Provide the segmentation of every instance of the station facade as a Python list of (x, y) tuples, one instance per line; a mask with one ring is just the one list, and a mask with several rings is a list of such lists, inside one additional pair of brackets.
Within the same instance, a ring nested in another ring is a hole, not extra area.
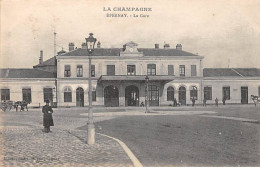
[[(128, 42), (121, 48), (101, 48), (100, 42), (95, 49), (91, 58), (92, 100), (93, 105), (109, 107), (122, 107), (139, 106), (145, 103), (147, 97), (150, 106), (161, 106), (172, 105), (174, 97), (181, 105), (190, 105), (192, 97), (196, 100), (196, 104), (202, 104), (203, 98), (207, 99), (207, 103), (214, 103), (217, 97), (221, 104), (222, 97), (226, 97), (226, 103), (246, 104), (251, 103), (250, 95), (256, 95), (260, 96), (260, 69), (254, 68), (224, 68), (220, 69), (214, 68), (203, 68), (203, 56), (196, 55), (182, 50), (181, 44), (177, 44), (175, 49), (166, 44), (161, 49), (157, 43), (154, 48), (138, 48), (137, 44), (133, 42)], [(69, 43), (69, 52), (61, 51), (54, 57), (44, 62), (43, 57), (41, 52), (39, 63), (32, 69), (0, 69), (1, 100), (7, 100), (18, 101), (25, 100), (31, 103), (31, 106), (39, 106), (43, 105), (46, 99), (51, 100), (53, 104), (59, 107), (81, 107), (88, 106), (89, 55), (84, 42), (81, 48), (74, 48), (74, 43)]]

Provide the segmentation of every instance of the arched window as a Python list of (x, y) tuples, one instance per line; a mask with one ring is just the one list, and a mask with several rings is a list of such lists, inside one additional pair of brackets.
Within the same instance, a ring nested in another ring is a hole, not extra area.
[(192, 86), (190, 90), (190, 96), (191, 100), (193, 97), (196, 101), (197, 99), (197, 87), (196, 86)]
[(170, 86), (170, 87), (167, 88), (167, 101), (173, 101), (174, 97), (174, 88)]
[(70, 87), (65, 87), (64, 92), (64, 102), (72, 102), (72, 91)]

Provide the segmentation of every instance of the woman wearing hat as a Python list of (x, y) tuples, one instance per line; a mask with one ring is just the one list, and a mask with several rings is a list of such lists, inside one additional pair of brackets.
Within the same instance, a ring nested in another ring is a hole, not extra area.
[(46, 104), (47, 105), (43, 106), (42, 110), (43, 114), (43, 123), (44, 129), (43, 131), (47, 133), (50, 132), (50, 126), (54, 126), (52, 115), (53, 111), (51, 106), (49, 106), (49, 100), (46, 100)]

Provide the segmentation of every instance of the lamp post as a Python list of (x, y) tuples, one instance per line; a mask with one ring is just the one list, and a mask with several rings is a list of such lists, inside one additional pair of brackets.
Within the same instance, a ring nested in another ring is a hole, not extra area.
[(149, 98), (148, 100), (149, 94), (148, 95), (149, 92), (148, 88), (149, 78), (147, 74), (145, 78), (146, 82), (146, 109), (145, 113), (149, 113)]
[(87, 49), (89, 54), (89, 75), (88, 79), (89, 89), (88, 97), (89, 103), (89, 107), (88, 120), (87, 124), (88, 136), (87, 142), (90, 146), (91, 145), (95, 143), (95, 128), (93, 119), (92, 102), (92, 90), (91, 73), (91, 57), (93, 53), (95, 44), (96, 42), (96, 38), (93, 37), (93, 33), (90, 33), (88, 38), (86, 38)]

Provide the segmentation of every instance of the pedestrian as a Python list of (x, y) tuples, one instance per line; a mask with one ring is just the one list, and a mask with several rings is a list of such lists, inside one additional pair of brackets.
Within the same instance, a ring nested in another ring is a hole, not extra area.
[(175, 97), (173, 101), (173, 106), (176, 107), (177, 105), (177, 101)]
[(206, 106), (206, 98), (204, 98), (203, 101), (203, 106), (207, 107)]
[(225, 105), (226, 97), (224, 96), (222, 100), (223, 104), (224, 105)]
[(46, 100), (46, 104), (47, 105), (43, 106), (42, 110), (43, 114), (43, 123), (44, 129), (43, 131), (47, 133), (50, 132), (50, 126), (54, 126), (53, 119), (52, 115), (53, 111), (51, 106), (49, 106), (49, 100)]
[(216, 96), (215, 102), (215, 104), (218, 108), (218, 98)]
[(193, 96), (192, 101), (192, 106), (196, 105), (195, 104), (195, 98)]
[(21, 105), (21, 107), (20, 111), (24, 111), (24, 106), (25, 108), (24, 104), (25, 102), (24, 99), (21, 103), (20, 107)]

